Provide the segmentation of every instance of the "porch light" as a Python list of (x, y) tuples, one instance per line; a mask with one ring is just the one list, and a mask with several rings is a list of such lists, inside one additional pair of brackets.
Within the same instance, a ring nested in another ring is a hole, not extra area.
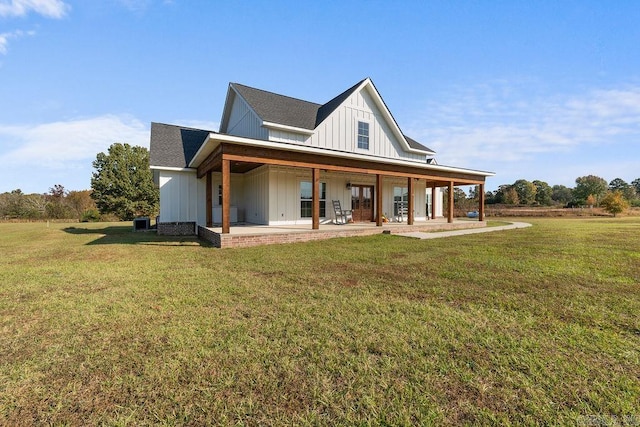
[(351, 189), (351, 183), (349, 182), (346, 183), (346, 188), (349, 189)]

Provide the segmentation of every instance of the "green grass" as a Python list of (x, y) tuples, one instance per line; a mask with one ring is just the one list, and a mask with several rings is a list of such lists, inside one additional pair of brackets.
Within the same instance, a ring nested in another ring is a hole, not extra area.
[(423, 241), (386, 235), (219, 251), (189, 238), (175, 239), (130, 231), (131, 227), (118, 224), (0, 224), (0, 425), (209, 425), (213, 424), (338, 425), (575, 425), (586, 420), (640, 421), (640, 218), (612, 219), (528, 219), (532, 228)]

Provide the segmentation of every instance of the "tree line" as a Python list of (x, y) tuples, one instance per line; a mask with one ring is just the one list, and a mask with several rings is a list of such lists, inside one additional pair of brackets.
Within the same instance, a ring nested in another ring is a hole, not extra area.
[[(155, 216), (159, 209), (159, 193), (153, 182), (153, 175), (149, 168), (149, 153), (147, 148), (118, 143), (113, 143), (106, 153), (99, 153), (93, 163), (94, 170), (91, 180), (91, 190), (68, 191), (60, 184), (55, 185), (45, 194), (24, 194), (20, 189), (0, 194), (0, 219), (76, 219), (82, 221), (96, 221), (102, 219), (131, 220), (137, 216)], [(511, 184), (500, 185), (497, 190), (484, 193), (486, 205), (497, 204), (527, 206), (554, 206), (575, 207), (580, 206), (601, 207), (615, 215), (630, 206), (640, 206), (640, 177), (629, 183), (617, 177), (609, 183), (603, 178), (593, 175), (575, 178), (576, 186), (572, 188), (561, 185), (550, 185), (545, 181), (520, 179)], [(454, 188), (454, 202), (457, 207), (473, 209), (479, 198), (479, 187), (471, 187), (468, 195), (459, 187)]]
[[(529, 181), (524, 179), (520, 179), (511, 184), (500, 185), (497, 190), (485, 192), (485, 201), (486, 205), (534, 206), (589, 207), (600, 207), (615, 215), (631, 206), (640, 207), (640, 177), (629, 183), (620, 178), (616, 178), (609, 182), (603, 178), (593, 175), (589, 175), (576, 178), (576, 185), (572, 188), (561, 185), (550, 185), (546, 182), (539, 180)], [(462, 188), (454, 187), (454, 204), (459, 207), (473, 209), (477, 204), (479, 187), (475, 186), (470, 188), (468, 196)]]
[(605, 179), (594, 175), (589, 175), (576, 178), (576, 186), (572, 188), (561, 185), (551, 186), (544, 181), (536, 180), (531, 182), (524, 179), (520, 179), (509, 185), (501, 185), (495, 192), (486, 192), (485, 199), (487, 204), (528, 205), (548, 206), (561, 205), (566, 207), (589, 206), (600, 206), (609, 194), (617, 194), (628, 203), (633, 206), (640, 206), (640, 178), (636, 179), (629, 184), (620, 178), (616, 178), (608, 183)]
[(91, 190), (73, 191), (68, 191), (61, 185), (57, 184), (44, 194), (25, 194), (19, 189), (0, 194), (0, 218), (5, 219), (39, 220), (46, 219), (76, 219), (82, 221), (94, 221), (100, 219), (100, 214), (96, 207), (95, 201), (91, 197)]
[(149, 151), (145, 148), (126, 144), (114, 143), (109, 148), (107, 153), (99, 153), (93, 163), (94, 170), (91, 180), (91, 190), (68, 191), (60, 184), (54, 185), (46, 194), (25, 194), (19, 189), (0, 194), (0, 219), (42, 220), (47, 219), (72, 219), (83, 221), (114, 220), (131, 220), (138, 216), (153, 216), (158, 213), (159, 193), (153, 182), (153, 175), (149, 168)]

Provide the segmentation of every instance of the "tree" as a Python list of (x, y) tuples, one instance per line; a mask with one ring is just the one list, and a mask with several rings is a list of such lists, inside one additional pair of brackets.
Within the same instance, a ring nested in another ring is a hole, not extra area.
[(153, 182), (153, 176), (149, 166), (149, 153), (146, 148), (127, 144), (115, 143), (109, 147), (107, 154), (101, 152), (97, 156), (92, 166), (97, 170), (92, 174), (91, 185), (93, 191), (91, 196), (102, 213), (112, 213), (122, 220), (131, 220), (137, 216), (154, 216), (158, 210), (159, 193)]
[(67, 194), (67, 192), (61, 184), (57, 184), (52, 188), (50, 188), (49, 192), (46, 196), (46, 201), (47, 201), (45, 209), (46, 217), (54, 219), (70, 218), (72, 216), (70, 210), (66, 204), (65, 198)]
[(4, 209), (4, 215), (8, 217), (15, 218), (22, 218), (25, 214), (25, 195), (20, 189), (16, 189), (11, 191), (10, 193), (6, 193), (6, 197)]
[(578, 203), (584, 204), (589, 195), (593, 195), (595, 198), (597, 206), (602, 197), (606, 194), (608, 187), (607, 181), (602, 178), (592, 175), (587, 176), (576, 178), (576, 188), (573, 190), (574, 198)]
[(494, 203), (498, 204), (503, 203), (507, 203), (505, 200), (505, 196), (506, 192), (510, 190), (511, 186), (509, 185), (504, 184), (499, 186), (494, 195)]
[(510, 187), (505, 191), (503, 193), (503, 197), (502, 202), (506, 204), (516, 205), (520, 203), (519, 197), (517, 192), (515, 188), (511, 187)]
[(636, 193), (636, 197), (640, 198), (640, 178), (638, 178), (633, 181), (632, 182), (631, 184), (634, 188)]
[(552, 205), (552, 195), (553, 191), (547, 182), (537, 180), (533, 180), (533, 184), (536, 188), (535, 200), (538, 204), (546, 206)]
[(533, 204), (536, 199), (536, 186), (532, 183), (524, 179), (520, 179), (515, 182), (511, 187), (517, 192), (520, 205), (521, 204)]
[[(454, 187), (453, 192), (454, 203), (454, 207), (465, 208), (466, 204), (465, 204), (467, 196), (464, 190), (458, 187)], [(448, 210), (449, 200), (449, 195), (448, 188), (445, 188), (443, 192), (444, 196), (444, 207), (445, 211)]]
[(469, 188), (469, 193), (467, 197), (468, 200), (473, 201), (478, 201), (479, 199), (479, 186), (477, 185)]
[(96, 209), (95, 201), (91, 197), (91, 190), (84, 190), (82, 191), (70, 191), (67, 195), (66, 199), (66, 203), (69, 207), (73, 213), (78, 219), (82, 219), (83, 215), (89, 211)]
[(485, 204), (495, 204), (496, 202), (496, 193), (491, 191), (487, 191), (485, 194)]
[(554, 185), (552, 188), (552, 192), (551, 199), (556, 202), (561, 203), (564, 205), (568, 204), (573, 198), (572, 189), (567, 187), (563, 185)]
[(629, 204), (620, 191), (614, 191), (612, 192), (608, 192), (605, 197), (601, 201), (601, 205), (606, 212), (612, 213), (615, 218), (617, 214), (622, 212), (629, 207)]
[(634, 199), (636, 194), (634, 187), (630, 185), (620, 178), (616, 178), (609, 183), (609, 191), (613, 192), (618, 191), (623, 195), (623, 197), (629, 201)]
[(42, 194), (24, 194), (19, 188), (10, 192), (0, 194), (0, 217), (27, 219), (38, 219), (42, 218), (45, 211), (46, 203), (46, 196)]

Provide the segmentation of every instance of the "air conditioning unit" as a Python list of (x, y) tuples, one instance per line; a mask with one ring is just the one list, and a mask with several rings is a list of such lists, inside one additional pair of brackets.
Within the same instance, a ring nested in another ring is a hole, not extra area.
[(150, 229), (150, 218), (148, 217), (138, 217), (133, 220), (133, 231), (145, 231)]

